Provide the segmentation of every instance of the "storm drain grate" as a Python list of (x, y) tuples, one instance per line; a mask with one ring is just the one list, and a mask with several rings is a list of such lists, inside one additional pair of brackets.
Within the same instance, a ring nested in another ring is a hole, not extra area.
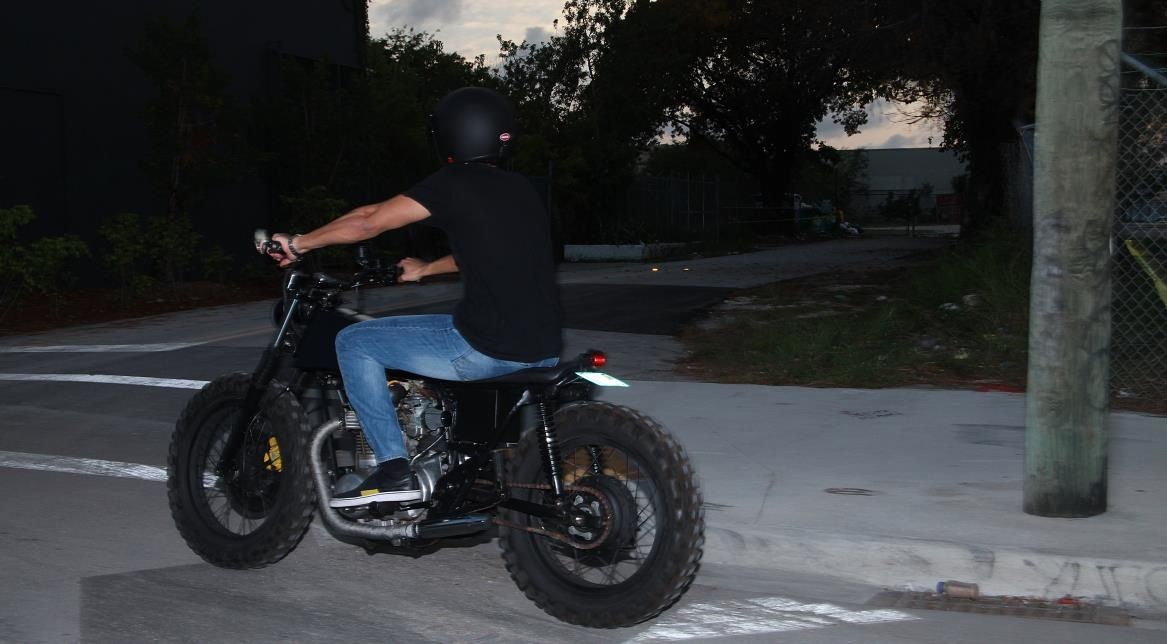
[(869, 605), (888, 608), (934, 610), (1057, 620), (1119, 626), (1130, 626), (1130, 615), (1119, 609), (1091, 604), (1072, 598), (1051, 601), (1031, 598), (1008, 596), (982, 596), (975, 598), (957, 598), (932, 592), (882, 591), (869, 601)]

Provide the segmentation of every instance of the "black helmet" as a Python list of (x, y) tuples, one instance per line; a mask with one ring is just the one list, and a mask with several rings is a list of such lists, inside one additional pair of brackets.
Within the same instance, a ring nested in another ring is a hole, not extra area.
[(441, 161), (445, 163), (487, 162), (498, 163), (506, 156), (512, 146), (516, 135), (514, 110), (507, 99), (493, 90), (477, 87), (466, 87), (451, 92), (439, 101), (431, 117), (431, 133)]

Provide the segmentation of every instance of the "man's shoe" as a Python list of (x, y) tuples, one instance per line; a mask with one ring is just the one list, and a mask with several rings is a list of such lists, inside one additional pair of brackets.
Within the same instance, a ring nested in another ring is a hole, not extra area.
[(387, 461), (379, 465), (373, 473), (354, 489), (334, 495), (329, 504), (335, 508), (356, 507), (378, 502), (396, 502), (420, 500), (422, 495), (405, 458), (399, 458)]

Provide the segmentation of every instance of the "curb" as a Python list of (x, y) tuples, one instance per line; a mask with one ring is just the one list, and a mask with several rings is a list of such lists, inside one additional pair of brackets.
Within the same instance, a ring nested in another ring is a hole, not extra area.
[(1054, 600), (1068, 595), (1098, 604), (1139, 612), (1142, 616), (1167, 617), (1167, 562), (1113, 559), (921, 539), (889, 538), (805, 530), (781, 529), (765, 532), (706, 526), (704, 562), (825, 575), (849, 581), (899, 590), (922, 591), (934, 590), (938, 581), (955, 580), (979, 584), (982, 595), (1022, 596)]

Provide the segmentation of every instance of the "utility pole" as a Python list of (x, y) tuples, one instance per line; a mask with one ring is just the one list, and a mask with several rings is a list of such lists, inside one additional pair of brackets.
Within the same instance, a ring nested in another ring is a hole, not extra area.
[(1087, 517), (1107, 511), (1107, 420), (1109, 405), (1110, 284), (1109, 247), (1114, 211), (1122, 15), (1122, 0), (1042, 0), (1041, 9), (1035, 152), (1034, 224), (1034, 258), (1032, 271), (1023, 511), (1049, 517)]

